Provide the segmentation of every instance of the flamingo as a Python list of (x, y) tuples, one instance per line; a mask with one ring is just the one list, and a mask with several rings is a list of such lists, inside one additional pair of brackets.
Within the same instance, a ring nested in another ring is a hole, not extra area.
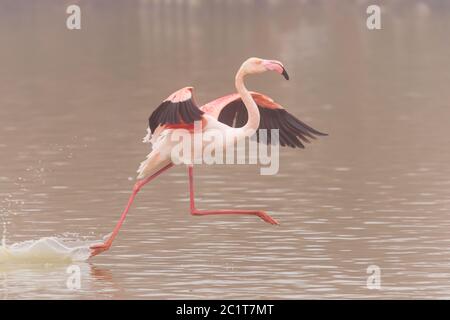
[[(158, 106), (149, 118), (149, 124), (144, 142), (152, 142), (152, 150), (141, 164), (138, 170), (137, 181), (132, 189), (132, 193), (124, 210), (115, 227), (104, 242), (90, 246), (91, 257), (109, 249), (118, 233), (135, 198), (142, 187), (172, 167), (174, 163), (170, 156), (175, 143), (169, 138), (176, 128), (188, 129), (191, 135), (196, 135), (193, 129), (195, 121), (202, 121), (201, 129), (203, 133), (212, 130), (218, 130), (233, 141), (253, 136), (260, 129), (279, 129), (279, 145), (295, 148), (304, 148), (304, 143), (308, 143), (317, 136), (325, 136), (326, 134), (316, 130), (299, 120), (268, 96), (247, 90), (244, 83), (245, 76), (270, 71), (277, 72), (289, 80), (288, 72), (280, 61), (252, 57), (243, 62), (235, 77), (235, 85), (237, 92), (219, 98), (199, 107), (193, 97), (194, 87), (185, 87), (173, 93)], [(277, 221), (265, 212), (260, 210), (201, 210), (196, 207), (194, 193), (194, 181), (193, 164), (187, 164), (190, 201), (190, 213), (197, 216), (226, 214), (253, 215), (272, 225), (278, 225)], [(266, 142), (270, 144), (270, 133)]]

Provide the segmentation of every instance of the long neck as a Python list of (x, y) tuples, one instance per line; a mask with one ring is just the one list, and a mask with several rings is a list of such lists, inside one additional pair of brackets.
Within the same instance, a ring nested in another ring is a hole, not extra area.
[(235, 85), (237, 90), (240, 95), (248, 113), (248, 120), (246, 124), (242, 127), (242, 131), (245, 136), (250, 136), (254, 134), (258, 128), (260, 123), (260, 115), (258, 107), (250, 93), (247, 89), (244, 84), (244, 79), (245, 73), (241, 68), (236, 75), (235, 81)]

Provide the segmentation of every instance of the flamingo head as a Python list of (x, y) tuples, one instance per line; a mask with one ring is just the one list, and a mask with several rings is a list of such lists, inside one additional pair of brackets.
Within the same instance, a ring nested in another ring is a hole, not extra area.
[(241, 71), (245, 74), (253, 74), (262, 73), (268, 71), (274, 71), (284, 76), (285, 80), (289, 80), (289, 76), (283, 65), (280, 61), (274, 60), (270, 60), (253, 57), (248, 59), (243, 63), (241, 67)]

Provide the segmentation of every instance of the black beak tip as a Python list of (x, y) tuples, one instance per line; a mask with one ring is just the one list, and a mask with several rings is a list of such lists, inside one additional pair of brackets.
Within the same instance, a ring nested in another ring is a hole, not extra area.
[(283, 68), (283, 70), (282, 74), (286, 80), (289, 80), (289, 76), (286, 70)]

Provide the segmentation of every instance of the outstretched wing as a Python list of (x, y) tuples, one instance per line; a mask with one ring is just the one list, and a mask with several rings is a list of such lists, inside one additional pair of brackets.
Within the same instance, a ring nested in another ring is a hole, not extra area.
[(152, 135), (160, 125), (193, 124), (196, 121), (201, 120), (204, 113), (196, 104), (193, 98), (193, 87), (185, 87), (173, 93), (157, 107), (155, 111), (149, 116), (149, 128)]
[[(279, 129), (279, 141), (281, 146), (288, 146), (294, 148), (304, 148), (304, 143), (308, 143), (317, 136), (326, 136), (327, 134), (321, 132), (304, 123), (288, 112), (280, 105), (267, 96), (256, 92), (251, 92), (252, 97), (258, 106), (260, 113), (260, 122), (259, 129), (267, 129), (267, 144), (272, 142), (270, 129)], [(234, 127), (243, 127), (247, 121), (248, 115), (244, 103), (238, 94), (232, 94), (213, 101), (200, 108), (206, 113), (215, 117), (221, 122)], [(257, 130), (257, 140), (260, 141), (260, 134)]]

